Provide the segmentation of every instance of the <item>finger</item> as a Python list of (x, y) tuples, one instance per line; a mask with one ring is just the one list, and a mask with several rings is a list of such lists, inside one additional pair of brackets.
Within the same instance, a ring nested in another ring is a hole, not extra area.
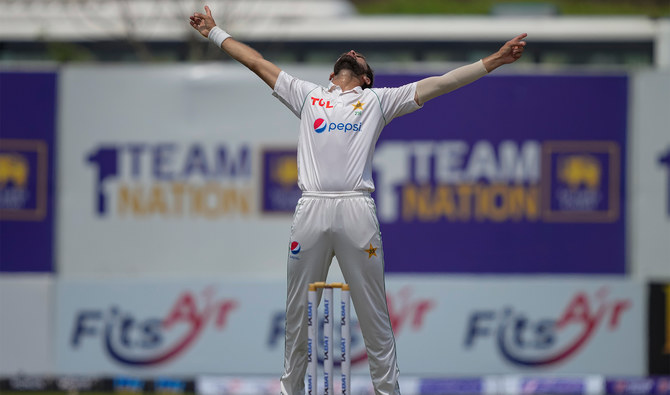
[(194, 16), (197, 18), (203, 19), (206, 18), (206, 15), (204, 15), (200, 13), (196, 13), (198, 12), (194, 13)]
[(525, 33), (518, 35), (511, 40), (509, 41), (514, 45), (526, 45), (526, 41), (521, 41), (527, 37), (527, 34)]
[(206, 4), (205, 7), (204, 7), (207, 14), (207, 16), (212, 17), (212, 14), (210, 9)]
[(526, 38), (527, 37), (527, 33), (523, 33), (519, 35), (514, 38), (513, 41), (520, 41)]
[(512, 44), (510, 47), (510, 52), (513, 54), (520, 53), (524, 50), (525, 43), (516, 43), (517, 44)]

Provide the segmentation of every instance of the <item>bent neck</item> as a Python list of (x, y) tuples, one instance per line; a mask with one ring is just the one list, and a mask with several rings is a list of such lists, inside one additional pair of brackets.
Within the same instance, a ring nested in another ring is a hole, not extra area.
[(357, 87), (361, 87), (364, 83), (361, 76), (357, 76), (350, 70), (341, 70), (337, 75), (333, 76), (331, 82), (335, 85), (339, 86), (343, 91), (351, 90)]

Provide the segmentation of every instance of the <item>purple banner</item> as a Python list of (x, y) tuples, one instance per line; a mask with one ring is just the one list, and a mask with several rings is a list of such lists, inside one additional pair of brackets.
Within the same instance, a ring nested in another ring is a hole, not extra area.
[(450, 394), (454, 395), (461, 394), (480, 394), (484, 393), (483, 388), (483, 381), (479, 378), (451, 378), (427, 379), (429, 378), (420, 380), (420, 394), (424, 394), (428, 395), (433, 394)]
[(584, 378), (557, 378), (524, 378), (521, 383), (521, 394), (586, 394), (586, 384)]
[[(625, 173), (628, 81), (626, 76), (491, 76), (429, 102), (422, 109), (394, 120), (382, 133), (376, 149), (374, 166), (377, 208), (384, 240), (386, 270), (393, 272), (625, 274)], [(379, 75), (376, 86), (399, 86), (424, 76)]]
[(0, 272), (50, 272), (53, 268), (53, 189), (56, 80), (56, 74), (51, 72), (35, 73), (11, 72), (0, 72), (0, 232), (2, 239), (0, 246)]
[(622, 377), (620, 378), (607, 378), (605, 381), (605, 394), (654, 395), (670, 394), (670, 377), (635, 377), (631, 378)]

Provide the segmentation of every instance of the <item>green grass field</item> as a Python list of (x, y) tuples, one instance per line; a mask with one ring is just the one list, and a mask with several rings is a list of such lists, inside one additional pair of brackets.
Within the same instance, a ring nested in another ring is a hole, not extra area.
[(502, 4), (512, 4), (516, 6), (522, 6), (549, 5), (555, 7), (559, 15), (646, 15), (652, 17), (670, 16), (670, 1), (666, 0), (593, 0), (589, 1), (579, 0), (509, 0), (505, 1), (497, 0), (351, 0), (361, 14), (443, 14), (466, 15), (471, 14), (486, 15), (490, 14), (493, 7)]

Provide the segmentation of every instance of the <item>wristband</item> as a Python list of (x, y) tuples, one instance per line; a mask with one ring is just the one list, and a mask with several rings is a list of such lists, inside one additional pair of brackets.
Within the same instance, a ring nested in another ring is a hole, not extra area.
[(224, 40), (232, 36), (217, 26), (214, 26), (210, 31), (208, 35), (208, 39), (215, 44), (220, 48)]

